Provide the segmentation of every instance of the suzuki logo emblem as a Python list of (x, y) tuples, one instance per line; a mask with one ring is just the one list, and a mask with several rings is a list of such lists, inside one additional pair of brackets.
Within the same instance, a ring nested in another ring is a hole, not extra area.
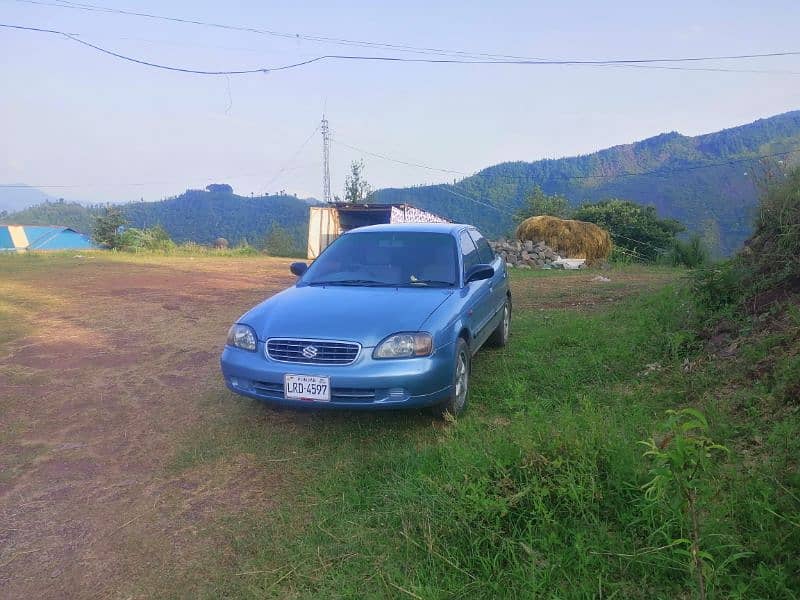
[(318, 353), (318, 349), (314, 346), (310, 345), (303, 348), (302, 353), (303, 356), (308, 359), (312, 359), (316, 357)]

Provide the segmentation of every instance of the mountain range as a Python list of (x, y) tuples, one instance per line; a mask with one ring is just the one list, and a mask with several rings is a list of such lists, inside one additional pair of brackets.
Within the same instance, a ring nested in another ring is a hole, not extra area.
[(685, 224), (689, 231), (700, 233), (716, 254), (730, 254), (746, 240), (750, 232), (758, 194), (751, 175), (764, 155), (772, 159), (797, 162), (800, 153), (800, 111), (793, 111), (722, 131), (691, 137), (671, 132), (630, 144), (610, 148), (587, 155), (566, 158), (496, 164), (453, 184), (382, 189), (376, 192), (376, 199), (382, 203), (405, 202), (446, 216), (454, 220), (475, 223), (491, 237), (509, 234), (514, 225), (513, 215), (522, 205), (527, 194), (537, 184), (545, 193), (563, 195), (575, 206), (608, 198), (620, 198), (655, 207), (661, 216), (674, 218)]
[[(496, 164), (452, 184), (380, 189), (372, 195), (372, 203), (408, 203), (457, 221), (474, 223), (492, 238), (510, 234), (515, 224), (513, 217), (535, 185), (547, 193), (564, 195), (574, 206), (607, 198), (620, 198), (655, 207), (661, 216), (677, 219), (686, 225), (689, 231), (700, 233), (716, 254), (727, 255), (736, 250), (749, 236), (758, 193), (752, 177), (763, 160), (796, 163), (800, 157), (800, 111), (793, 111), (722, 131), (692, 137), (673, 132), (582, 156)], [(310, 201), (287, 195), (247, 197), (234, 194), (228, 186), (218, 186), (212, 190), (189, 190), (177, 197), (155, 202), (136, 202), (120, 205), (134, 227), (162, 225), (174, 240), (209, 243), (219, 236), (232, 242), (261, 240), (274, 223), (288, 230), (299, 249), (304, 247)], [(41, 203), (0, 218), (4, 222), (65, 225), (84, 231), (90, 229), (93, 215), (102, 208), (53, 199), (34, 188), (0, 188), (0, 211), (11, 211), (32, 201)]]

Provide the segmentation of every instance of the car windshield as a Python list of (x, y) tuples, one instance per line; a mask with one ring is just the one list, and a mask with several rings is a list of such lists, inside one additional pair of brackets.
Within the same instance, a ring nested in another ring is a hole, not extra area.
[(457, 284), (457, 259), (455, 238), (447, 234), (424, 232), (373, 231), (369, 232), (345, 234), (332, 243), (309, 268), (301, 280), (301, 284), (318, 285), (416, 287), (449, 287)]

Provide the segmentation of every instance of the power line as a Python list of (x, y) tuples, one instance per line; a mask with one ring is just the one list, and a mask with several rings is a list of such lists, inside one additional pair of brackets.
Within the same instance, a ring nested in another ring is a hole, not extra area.
[[(66, 0), (47, 1), (43, 0), (15, 0), (23, 3), (84, 11), (109, 13), (130, 16), (237, 31), (282, 38), (357, 47), (383, 49), (428, 55), (489, 59), (500, 64), (566, 64), (604, 66), (618, 65), (627, 67), (638, 64), (644, 68), (659, 68), (645, 66), (640, 63), (727, 60), (795, 55), (799, 52), (786, 52), (680, 58), (602, 60), (555, 60), (545, 58), (462, 50), (451, 50), (429, 47), (422, 47), (404, 44), (358, 40), (310, 34), (285, 32), (185, 18), (175, 17), (108, 7)], [(690, 70), (720, 72), (758, 73), (800, 75), (800, 72), (787, 71), (739, 70), (720, 68), (704, 68), (660, 67), (675, 70)], [(480, 59), (470, 64), (485, 64)]]
[(410, 162), (395, 158), (385, 155), (371, 152), (344, 142), (337, 138), (331, 138), (337, 144), (367, 155), (404, 165), (435, 171), (465, 176), (469, 176), (469, 174), (459, 171), (429, 166), (421, 163)]
[[(15, 0), (22, 3), (94, 12), (101, 12), (188, 24), (282, 38), (357, 47), (378, 48), (413, 53), (432, 55), (444, 55), (492, 58), (533, 59), (528, 57), (487, 53), (414, 46), (406, 44), (401, 44), (348, 39), (309, 34), (282, 32), (246, 26), (233, 25), (185, 18), (172, 17), (161, 15), (107, 7), (64, 0), (53, 2), (38, 0)], [(538, 57), (532, 60), (545, 60)]]
[(157, 69), (199, 75), (242, 75), (274, 72), (293, 69), (324, 61), (360, 61), (432, 64), (499, 65), (542, 66), (565, 66), (578, 65), (601, 66), (648, 64), (656, 63), (693, 62), (721, 60), (733, 60), (800, 55), (800, 51), (775, 52), (771, 53), (697, 57), (636, 59), (586, 60), (483, 60), (440, 58), (414, 58), (391, 56), (345, 55), (327, 54), (294, 63), (277, 66), (246, 69), (216, 70), (204, 70), (166, 65), (136, 58), (87, 42), (73, 34), (57, 30), (0, 23), (0, 27), (19, 30), (62, 36), (72, 41), (118, 59)]
[(320, 128), (318, 124), (311, 133), (302, 143), (286, 162), (285, 160), (283, 164), (271, 179), (265, 184), (265, 188), (268, 188), (282, 173), (286, 171), (288, 167), (297, 157), (310, 141)]
[[(579, 180), (599, 178), (611, 178), (656, 175), (666, 176), (679, 173), (731, 165), (786, 156), (798, 152), (798, 149), (712, 163), (708, 163), (680, 168), (661, 168), (644, 171), (625, 172), (614, 174), (601, 174), (579, 175), (560, 177), (553, 177), (553, 179), (568, 180)], [(428, 170), (461, 175), (466, 178), (486, 176), (481, 173), (487, 169), (471, 174), (451, 169), (446, 169), (432, 166), (421, 163), (402, 160), (383, 154), (371, 151), (352, 145), (343, 142), (337, 138), (333, 138), (333, 142), (351, 149), (387, 161)], [(494, 174), (490, 178), (532, 181), (537, 178), (533, 175), (516, 175)], [(448, 184), (436, 184), (440, 185), (450, 185)]]

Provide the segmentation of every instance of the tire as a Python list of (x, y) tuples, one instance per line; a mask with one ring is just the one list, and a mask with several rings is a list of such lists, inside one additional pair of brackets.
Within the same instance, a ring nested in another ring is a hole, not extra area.
[(466, 342), (463, 338), (459, 337), (456, 346), (455, 358), (453, 372), (453, 382), (452, 391), (449, 397), (442, 403), (434, 407), (434, 413), (443, 419), (447, 413), (454, 417), (460, 416), (466, 409), (468, 401), (471, 355), (469, 348)]
[(492, 347), (504, 347), (508, 344), (511, 316), (511, 304), (507, 299), (503, 307), (503, 316), (500, 322), (487, 340), (487, 344)]

